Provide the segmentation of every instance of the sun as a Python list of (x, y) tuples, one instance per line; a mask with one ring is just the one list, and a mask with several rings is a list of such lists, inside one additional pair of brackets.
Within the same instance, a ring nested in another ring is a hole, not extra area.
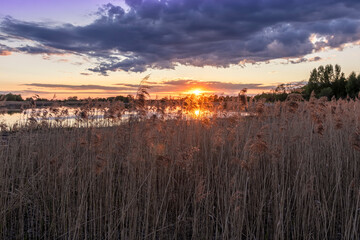
[(195, 90), (191, 90), (191, 93), (197, 96), (198, 96), (204, 92), (205, 91), (203, 91), (200, 89), (193, 89)]
[(201, 115), (200, 114), (200, 110), (195, 110), (194, 114), (197, 116)]

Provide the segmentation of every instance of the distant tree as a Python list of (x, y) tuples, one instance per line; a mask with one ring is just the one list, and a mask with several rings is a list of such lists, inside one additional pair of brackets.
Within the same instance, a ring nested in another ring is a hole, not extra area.
[(333, 94), (337, 99), (341, 98), (345, 98), (347, 94), (346, 89), (346, 85), (347, 81), (343, 72), (341, 72), (341, 68), (339, 65), (335, 65), (335, 78), (333, 82), (332, 81), (332, 86), (331, 86)]
[(326, 67), (320, 66), (318, 70), (320, 84), (322, 88), (326, 88), (330, 87), (332, 82), (333, 82), (335, 78), (334, 68), (331, 64), (329, 65), (324, 66)]
[(115, 101), (121, 101), (125, 103), (129, 103), (129, 99), (130, 100), (128, 96), (127, 97), (119, 95), (120, 96), (116, 96), (115, 99)]
[(254, 97), (255, 100), (265, 99), (266, 102), (272, 102), (281, 101), (285, 101), (287, 99), (288, 93), (284, 92), (276, 93), (278, 92), (272, 92), (268, 93), (265, 93), (259, 94), (255, 96)]
[(66, 99), (69, 101), (78, 101), (78, 97), (76, 96), (70, 96)]
[(329, 101), (332, 98), (333, 94), (332, 88), (330, 87), (325, 87), (327, 88), (322, 88), (319, 94), (318, 93), (318, 97), (327, 97)]
[(115, 99), (115, 97), (108, 97), (106, 100), (110, 102), (113, 102)]
[(309, 99), (312, 92), (313, 92), (316, 94), (318, 94), (320, 91), (320, 85), (318, 72), (316, 68), (315, 68), (311, 71), (310, 76), (308, 83), (304, 88), (304, 97), (307, 99)]
[(287, 84), (282, 84), (278, 85), (275, 89), (270, 92), (259, 94), (254, 97), (255, 100), (263, 99), (267, 102), (285, 101), (290, 93), (302, 91), (300, 86), (304, 85), (302, 83), (291, 83)]
[(5, 95), (0, 95), (0, 99), (7, 101), (24, 101), (21, 95), (20, 94), (18, 95), (10, 93), (9, 93)]
[(360, 91), (360, 74), (357, 76), (355, 72), (351, 73), (347, 79), (342, 71), (340, 66), (336, 64), (335, 66), (330, 64), (325, 66), (319, 66), (318, 68), (314, 68), (310, 73), (310, 76), (307, 84), (301, 87), (297, 86), (294, 90), (289, 90), (288, 84), (281, 84), (275, 88), (274, 92), (267, 93), (263, 93), (255, 96), (254, 99), (256, 100), (261, 98), (271, 102), (280, 100), (281, 101), (285, 100), (288, 93), (293, 92), (300, 92), (297, 90), (301, 89), (301, 94), (302, 92), (304, 98), (308, 100), (313, 92), (315, 93), (315, 97), (326, 97), (330, 100), (334, 96), (336, 99), (349, 97), (354, 98), (358, 96)]
[(39, 98), (35, 100), (39, 101), (51, 101), (49, 99), (45, 98)]
[(308, 83), (304, 88), (303, 94), (306, 99), (310, 99), (309, 98), (312, 92), (314, 92), (316, 97), (320, 97), (325, 96), (330, 97), (335, 96), (338, 98), (345, 97), (346, 93), (345, 84), (346, 86), (346, 80), (343, 73), (341, 71), (341, 67), (336, 64), (335, 67), (330, 64), (325, 66), (320, 65), (317, 69), (315, 68), (311, 71)]
[(360, 90), (360, 75), (358, 76), (357, 77), (355, 72), (353, 72), (349, 75), (346, 86), (346, 91), (348, 95), (352, 98), (356, 97), (358, 94)]

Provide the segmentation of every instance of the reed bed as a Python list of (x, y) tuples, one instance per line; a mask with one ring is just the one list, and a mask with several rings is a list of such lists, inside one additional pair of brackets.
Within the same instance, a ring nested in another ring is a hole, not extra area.
[[(312, 99), (308, 103), (295, 94), (285, 102), (268, 105), (262, 102), (247, 104), (246, 109), (250, 114), (246, 117), (235, 114), (223, 117), (166, 118), (162, 117), (142, 118), (131, 118), (115, 126), (103, 127), (89, 125), (83, 128), (65, 127), (49, 128), (46, 124), (34, 123), (13, 130), (0, 147), (0, 239), (360, 239), (360, 100), (347, 100), (329, 101)], [(244, 102), (231, 102), (232, 111), (243, 111)], [(157, 103), (160, 110), (165, 108)]]

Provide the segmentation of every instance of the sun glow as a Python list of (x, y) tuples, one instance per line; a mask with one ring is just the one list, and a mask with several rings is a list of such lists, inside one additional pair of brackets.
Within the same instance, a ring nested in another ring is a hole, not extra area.
[(198, 96), (203, 93), (204, 93), (204, 91), (200, 89), (193, 89), (195, 90), (191, 90), (190, 92), (195, 95)]
[(195, 110), (194, 114), (197, 116), (201, 115), (200, 114), (200, 110)]

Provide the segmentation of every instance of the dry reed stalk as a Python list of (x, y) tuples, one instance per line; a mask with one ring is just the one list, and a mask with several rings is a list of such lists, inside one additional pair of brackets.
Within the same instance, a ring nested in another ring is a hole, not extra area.
[(360, 151), (360, 129), (357, 129), (357, 131), (351, 135), (350, 140), (351, 143), (353, 148), (358, 151)]

